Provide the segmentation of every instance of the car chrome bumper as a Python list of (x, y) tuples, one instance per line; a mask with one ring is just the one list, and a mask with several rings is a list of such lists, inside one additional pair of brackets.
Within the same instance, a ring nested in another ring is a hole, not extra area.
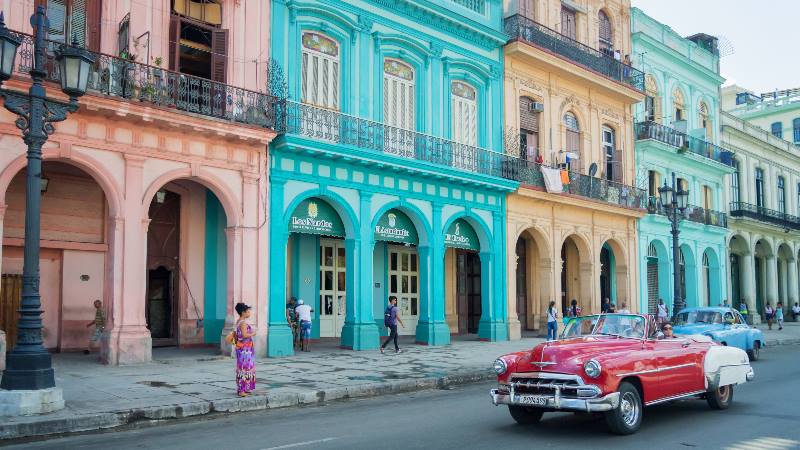
[[(563, 410), (585, 412), (600, 412), (609, 411), (617, 408), (619, 404), (619, 393), (615, 392), (602, 397), (585, 399), (565, 398), (557, 394), (547, 400), (546, 406), (540, 406), (540, 408), (551, 410)], [(501, 392), (497, 389), (491, 389), (490, 394), (494, 405), (507, 405), (532, 406), (528, 404), (522, 404), (515, 401), (510, 393)]]
[(748, 382), (753, 380), (755, 375), (754, 372), (753, 368), (751, 367), (748, 371), (746, 375), (746, 379)]

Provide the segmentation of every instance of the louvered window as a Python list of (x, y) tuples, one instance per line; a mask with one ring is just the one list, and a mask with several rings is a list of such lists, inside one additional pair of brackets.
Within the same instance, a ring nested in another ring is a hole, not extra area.
[(580, 127), (576, 116), (572, 112), (567, 112), (563, 118), (563, 122), (566, 129), (565, 134), (566, 141), (564, 150), (565, 153), (563, 162), (568, 165), (569, 170), (580, 171)]
[(609, 18), (605, 12), (601, 10), (598, 15), (599, 21), (599, 47), (600, 51), (609, 54), (613, 54), (613, 38), (611, 22)]
[(713, 130), (710, 118), (707, 104), (704, 102), (700, 102), (699, 107), (699, 121), (701, 128), (703, 128), (707, 140), (711, 141), (713, 138)]
[(317, 33), (307, 32), (302, 34), (302, 79), (301, 96), (303, 102), (322, 107), (336, 110), (340, 109), (339, 98), (339, 90), (340, 54), (338, 42)]
[(684, 97), (682, 91), (676, 88), (673, 93), (674, 121), (680, 121), (685, 120), (684, 113)]
[(622, 165), (615, 146), (616, 139), (614, 130), (607, 126), (602, 126), (602, 142), (603, 152), (606, 164), (605, 178), (609, 180), (618, 182), (622, 180)]
[(648, 121), (660, 122), (661, 118), (661, 97), (659, 96), (657, 84), (655, 78), (650, 74), (645, 75), (645, 120)]
[(536, 161), (539, 151), (539, 120), (540, 112), (533, 109), (535, 101), (527, 97), (520, 97), (519, 101), (520, 107), (520, 157), (532, 161)]
[(562, 34), (572, 39), (576, 39), (576, 14), (573, 10), (566, 7), (562, 6), (561, 11), (561, 34)]
[(460, 81), (455, 81), (451, 83), (452, 111), (452, 126), (453, 140), (461, 145), (455, 146), (453, 152), (454, 166), (464, 169), (473, 171), (477, 169), (477, 144), (478, 140), (477, 129), (477, 92), (472, 86)]
[(388, 151), (405, 156), (413, 156), (414, 131), (416, 127), (415, 118), (415, 74), (413, 68), (404, 62), (392, 59), (385, 59), (384, 64), (383, 93), (384, 115), (384, 122), (386, 123), (385, 138)]
[(63, 43), (71, 43), (74, 39), (79, 45), (94, 51), (99, 51), (101, 0), (35, 0), (35, 6), (42, 6), (46, 8), (49, 25), (47, 38), (52, 41)]
[(782, 124), (781, 122), (775, 122), (771, 124), (771, 133), (775, 136), (779, 138), (782, 138), (782, 133), (783, 129)]

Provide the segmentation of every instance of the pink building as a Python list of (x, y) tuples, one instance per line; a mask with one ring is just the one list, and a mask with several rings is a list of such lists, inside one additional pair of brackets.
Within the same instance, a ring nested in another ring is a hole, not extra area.
[[(275, 135), (275, 101), (265, 93), (268, 78), (269, 38), (269, 2), (258, 0), (35, 0), (35, 5), (46, 6), (50, 22), (49, 39), (62, 43), (71, 36), (97, 54), (88, 94), (81, 98), (81, 109), (57, 125), (43, 152), (41, 285), (45, 346), (56, 351), (84, 350), (92, 329), (86, 326), (94, 317), (93, 301), (100, 298), (109, 318), (101, 345), (102, 360), (110, 365), (150, 361), (152, 346), (179, 346), (220, 345), (220, 337), (234, 322), (234, 302), (243, 301), (254, 306), (253, 325), (266, 323), (268, 233), (267, 174), (267, 145)], [(0, 228), (3, 238), (0, 326), (12, 341), (16, 333), (13, 301), (18, 301), (24, 236), (25, 146), (12, 114), (0, 108)], [(8, 28), (30, 35), (34, 2), (0, 0)], [(32, 47), (29, 35), (17, 56), (18, 76), (4, 84), (7, 88), (28, 90)], [(265, 353), (266, 328), (258, 327), (257, 352)], [(48, 77), (57, 80), (57, 66), (48, 61)], [(56, 81), (48, 91), (52, 95), (61, 95)]]

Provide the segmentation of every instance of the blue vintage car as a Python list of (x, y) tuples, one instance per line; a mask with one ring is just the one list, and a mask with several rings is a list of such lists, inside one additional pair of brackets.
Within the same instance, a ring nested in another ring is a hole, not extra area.
[(726, 345), (740, 348), (746, 351), (751, 361), (758, 360), (760, 350), (764, 347), (764, 337), (762, 331), (747, 324), (738, 311), (728, 307), (699, 307), (683, 309), (673, 320), (673, 332), (677, 335), (705, 335), (711, 337), (713, 341)]

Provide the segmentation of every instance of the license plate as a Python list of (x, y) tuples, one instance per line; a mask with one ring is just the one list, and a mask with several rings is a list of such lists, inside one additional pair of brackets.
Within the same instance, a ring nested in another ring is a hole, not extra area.
[(535, 395), (517, 395), (515, 403), (527, 405), (540, 406), (546, 406), (550, 397)]

